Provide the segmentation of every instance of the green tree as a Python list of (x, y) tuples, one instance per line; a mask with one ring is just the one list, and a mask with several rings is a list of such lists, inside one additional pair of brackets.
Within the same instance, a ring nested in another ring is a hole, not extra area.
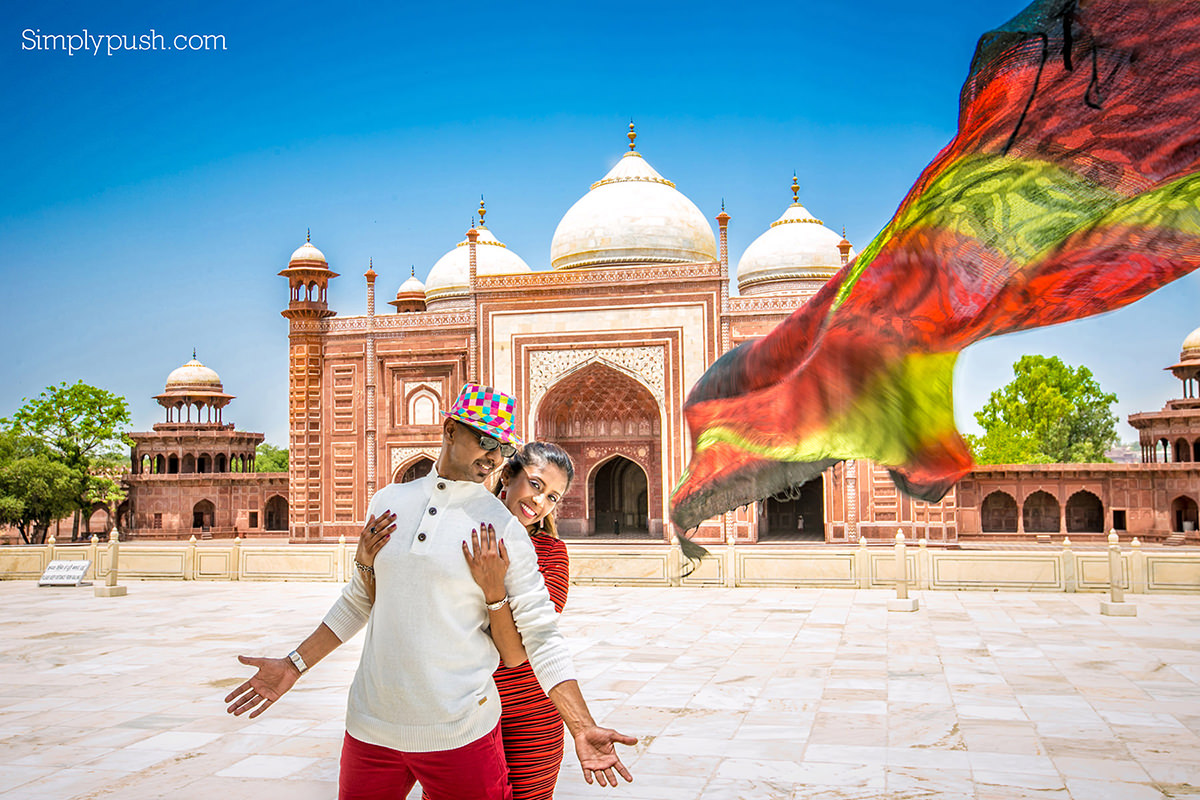
[(103, 476), (103, 466), (121, 458), (121, 450), (128, 442), (123, 429), (131, 422), (127, 402), (122, 396), (78, 381), (70, 386), (66, 383), (49, 387), (36, 398), (26, 400), (10, 419), (0, 420), (17, 438), (32, 438), (40, 442), (49, 458), (65, 467), (72, 473), (75, 486), (75, 506), (64, 513), (75, 510), (72, 539), (77, 539), (79, 534), (80, 510), (91, 507), (94, 497), (112, 495), (115, 485), (110, 476)]
[(44, 542), (48, 528), (52, 523), (79, 507), (79, 477), (75, 472), (43, 452), (0, 464), (0, 522), (16, 526), (26, 544), (39, 544)]
[(977, 464), (1018, 463), (1092, 463), (1109, 461), (1103, 453), (1117, 442), (1116, 415), (1111, 411), (1117, 395), (1103, 392), (1089, 368), (1068, 366), (1056, 357), (1024, 355), (1013, 365), (1014, 379), (1007, 385), (993, 392), (984, 407), (974, 415), (985, 434), (967, 437)]
[(288, 472), (289, 449), (276, 447), (263, 441), (257, 448), (255, 460), (255, 472)]

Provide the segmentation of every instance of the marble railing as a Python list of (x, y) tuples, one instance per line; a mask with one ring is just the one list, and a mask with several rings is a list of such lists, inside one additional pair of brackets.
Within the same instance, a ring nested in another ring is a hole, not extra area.
[[(892, 546), (868, 545), (864, 541), (854, 548), (819, 544), (712, 546), (709, 556), (698, 562), (687, 562), (677, 545), (650, 543), (618, 546), (568, 543), (572, 583), (599, 585), (783, 587), (885, 589), (895, 586), (899, 564)], [(277, 541), (236, 539), (211, 542), (120, 543), (118, 569), (119, 579), (286, 581), (345, 581), (353, 572), (354, 543), (290, 544)], [(1109, 590), (1109, 552), (1103, 548), (1074, 548), (1065, 539), (1062, 546), (1036, 549), (942, 549), (919, 542), (904, 551), (908, 585), (919, 590), (955, 590), (1077, 592), (1099, 592)], [(1136, 541), (1121, 543), (1122, 584), (1130, 593), (1200, 593), (1200, 550), (1142, 546)], [(89, 580), (104, 581), (111, 568), (111, 545), (94, 539), (90, 544), (0, 546), (0, 579), (37, 580), (52, 560), (90, 560)]]

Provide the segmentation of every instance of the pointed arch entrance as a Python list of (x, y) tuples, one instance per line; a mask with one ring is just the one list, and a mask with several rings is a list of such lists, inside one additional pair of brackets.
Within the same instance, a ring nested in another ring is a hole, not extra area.
[(265, 506), (265, 529), (269, 531), (286, 531), (288, 527), (288, 504), (285, 498), (279, 495), (273, 495), (267, 502)]
[(1192, 498), (1185, 496), (1178, 496), (1172, 503), (1172, 512), (1173, 530), (1177, 532), (1188, 532), (1195, 531), (1200, 520), (1200, 511), (1197, 503)]
[(824, 475), (821, 474), (799, 486), (794, 486), (760, 501), (758, 507), (758, 541), (825, 541), (824, 515)]
[[(539, 405), (535, 419), (535, 438), (560, 444), (575, 461), (576, 482), (558, 507), (558, 530), (563, 537), (613, 537), (615, 519), (621, 531), (620, 538), (640, 537), (659, 538), (664, 537), (664, 489), (662, 475), (662, 426), (660, 408), (649, 390), (630, 375), (598, 361), (571, 372), (551, 387)], [(603, 519), (598, 491), (605, 491)]]
[(423, 477), (428, 474), (435, 464), (434, 460), (423, 455), (406, 466), (403, 465), (396, 470), (393, 479), (393, 483), (406, 483), (419, 478)]
[(192, 528), (209, 529), (213, 527), (215, 515), (215, 506), (210, 500), (202, 500), (193, 505), (193, 519)]
[(595, 533), (602, 535), (641, 537), (649, 536), (648, 513), (648, 483), (645, 471), (634, 462), (618, 454), (597, 467), (589, 478), (588, 493), (594, 501)]

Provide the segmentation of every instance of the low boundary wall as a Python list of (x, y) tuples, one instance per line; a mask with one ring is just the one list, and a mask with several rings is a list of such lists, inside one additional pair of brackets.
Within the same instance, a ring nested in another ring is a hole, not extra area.
[[(650, 544), (622, 546), (568, 544), (572, 583), (598, 585), (784, 587), (890, 589), (896, 580), (896, 558), (892, 546), (863, 543), (856, 547), (817, 545), (710, 546), (710, 555), (699, 562), (688, 562), (676, 545)], [(287, 581), (345, 581), (353, 570), (354, 543), (304, 545), (237, 539), (221, 542), (121, 543), (118, 568), (120, 579)], [(931, 548), (920, 542), (905, 551), (909, 584), (913, 589), (959, 591), (1103, 592), (1108, 590), (1108, 555), (1105, 549), (1044, 548), (1036, 550), (983, 549), (975, 550)], [(1200, 593), (1200, 550), (1143, 547), (1135, 541), (1121, 544), (1125, 590), (1134, 593)], [(37, 580), (52, 560), (91, 560), (88, 580), (103, 581), (111, 568), (108, 543), (95, 541), (85, 544), (0, 547), (0, 580)]]

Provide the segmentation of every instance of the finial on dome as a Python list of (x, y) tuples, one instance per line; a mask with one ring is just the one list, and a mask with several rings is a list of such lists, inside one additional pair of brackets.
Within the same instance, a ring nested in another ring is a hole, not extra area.
[(306, 228), (306, 243), (311, 243), (311, 230), (310, 228)]
[(725, 200), (726, 199), (722, 198), (721, 203), (721, 211), (724, 212), (725, 210)]
[(197, 358), (196, 348), (194, 346), (193, 351), (192, 359), (194, 360), (198, 359)]
[(630, 151), (635, 151), (637, 134), (635, 130), (635, 125), (631, 117), (629, 125), (629, 132), (627, 135), (630, 141), (629, 146)]
[(410, 277), (415, 277), (415, 265), (410, 265)]
[(481, 227), (485, 227), (485, 219), (486, 211), (484, 197), (481, 193), (480, 206), (478, 214), (479, 218), (479, 223)]
[(792, 185), (791, 188), (793, 195), (793, 204), (799, 204), (798, 197), (799, 189), (798, 182), (798, 178), (795, 172), (794, 172)]

